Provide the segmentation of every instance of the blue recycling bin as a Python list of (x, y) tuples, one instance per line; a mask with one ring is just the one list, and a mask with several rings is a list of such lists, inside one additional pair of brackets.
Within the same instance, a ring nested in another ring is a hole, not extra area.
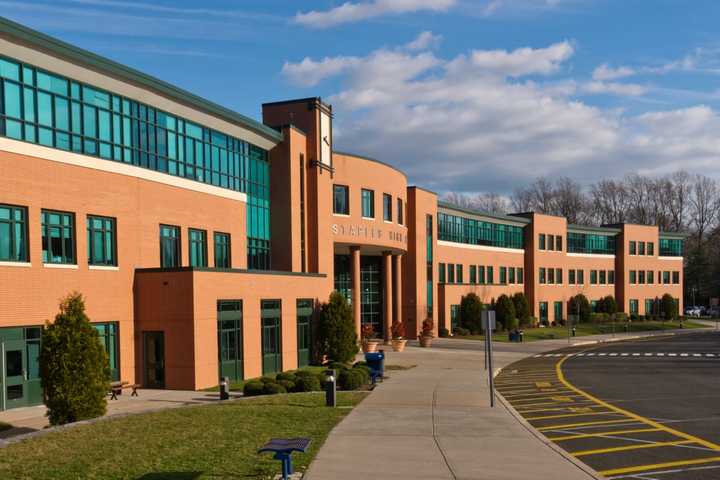
[(383, 350), (378, 351), (380, 352), (365, 353), (365, 360), (371, 372), (372, 383), (375, 384), (378, 378), (382, 381), (384, 374), (384, 365), (385, 355)]

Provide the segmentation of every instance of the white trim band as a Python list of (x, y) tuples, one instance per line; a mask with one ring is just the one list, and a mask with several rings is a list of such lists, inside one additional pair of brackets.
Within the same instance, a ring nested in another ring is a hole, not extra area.
[(47, 263), (43, 263), (43, 267), (47, 268), (62, 269), (72, 269), (76, 270), (78, 269), (78, 265), (74, 264), (61, 264)]
[(27, 262), (22, 262), (4, 261), (0, 261), (0, 267), (21, 267), (28, 268), (32, 266), (31, 263)]
[(45, 160), (127, 176), (193, 191), (230, 199), (247, 203), (247, 194), (183, 178), (112, 160), (93, 157), (6, 138), (0, 138), (0, 151), (35, 157)]
[(89, 270), (108, 271), (119, 271), (119, 267), (117, 266), (109, 266), (93, 265), (89, 265), (88, 268)]
[(568, 252), (565, 256), (571, 257), (594, 258), (600, 258), (615, 259), (617, 255), (611, 254), (604, 254), (582, 253), (572, 253)]
[(474, 245), (455, 242), (438, 240), (437, 244), (440, 246), (454, 247), (459, 248), (464, 248), (476, 250), (480, 250), (494, 252), (500, 252), (511, 253), (524, 254), (526, 250), (522, 249), (516, 249), (510, 248), (496, 247), (481, 245)]
[(657, 256), (658, 260), (673, 261), (683, 261), (684, 258), (680, 256), (681, 257)]

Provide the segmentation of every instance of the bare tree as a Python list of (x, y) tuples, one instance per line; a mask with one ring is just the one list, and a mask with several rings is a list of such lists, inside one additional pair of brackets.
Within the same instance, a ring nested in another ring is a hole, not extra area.
[(627, 191), (623, 183), (612, 180), (601, 180), (590, 188), (590, 209), (589, 216), (593, 222), (599, 225), (621, 223), (625, 221), (627, 209), (629, 204)]
[(669, 230), (677, 232), (684, 231), (687, 221), (689, 196), (691, 192), (691, 177), (686, 171), (682, 170), (674, 173), (670, 178), (670, 183), (672, 186), (672, 191), (670, 195), (666, 197), (669, 201), (669, 209), (670, 213)]
[(697, 174), (694, 179), (692, 186), (692, 192), (690, 196), (691, 220), (697, 237), (698, 243), (702, 242), (705, 237), (706, 232), (712, 228), (718, 218), (718, 208), (720, 205), (720, 200), (717, 183), (711, 179), (703, 175)]
[(573, 224), (583, 224), (587, 222), (587, 203), (584, 193), (580, 184), (567, 177), (561, 177), (556, 182), (553, 192), (553, 204), (550, 212), (567, 218), (567, 222)]

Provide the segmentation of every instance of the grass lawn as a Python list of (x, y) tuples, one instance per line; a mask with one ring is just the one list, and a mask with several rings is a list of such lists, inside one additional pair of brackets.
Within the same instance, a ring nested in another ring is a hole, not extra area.
[(181, 408), (108, 420), (53, 433), (8, 446), (0, 451), (0, 478), (15, 479), (169, 479), (178, 480), (230, 478), (268, 479), (280, 471), (280, 463), (269, 454), (257, 455), (256, 450), (272, 437), (312, 437), (311, 450), (306, 454), (294, 454), (294, 464), (297, 471), (305, 470), (330, 431), (368, 393), (352, 392), (338, 392), (338, 405), (345, 408), (328, 408), (324, 406), (324, 394), (318, 393), (265, 396), (223, 404)]
[[(532, 328), (527, 328), (523, 329), (524, 335), (524, 341), (528, 342), (552, 339), (562, 339), (568, 337), (568, 331), (567, 326), (562, 327)], [(632, 322), (630, 330), (631, 333), (650, 331), (659, 331), (664, 330), (679, 329), (680, 325), (678, 321), (670, 322), (646, 321), (644, 322)], [(609, 334), (613, 332), (613, 324), (578, 324), (576, 331), (576, 337), (600, 334)], [(508, 334), (505, 332), (493, 334), (493, 341), (508, 342)], [(682, 323), (685, 329), (702, 328), (707, 326), (690, 321), (686, 321)], [(477, 340), (484, 340), (484, 335), (472, 335), (468, 336), (456, 336), (451, 338)], [(615, 323), (614, 328), (615, 334), (625, 334), (624, 323)]]

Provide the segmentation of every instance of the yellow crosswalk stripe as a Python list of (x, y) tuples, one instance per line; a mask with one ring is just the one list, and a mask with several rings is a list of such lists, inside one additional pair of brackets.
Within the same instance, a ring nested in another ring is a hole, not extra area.
[(560, 441), (578, 439), (598, 437), (635, 433), (656, 432), (661, 430), (654, 428), (643, 428), (641, 429), (633, 429), (610, 431), (592, 433), (576, 434), (560, 436), (550, 437), (546, 437), (550, 440), (555, 441)]
[(604, 476), (609, 476), (640, 472), (645, 471), (666, 469), (676, 467), (702, 464), (720, 462), (720, 456), (710, 457), (661, 463), (634, 466), (601, 471), (599, 473)]
[(578, 427), (590, 426), (597, 425), (606, 425), (620, 423), (642, 423), (632, 419), (618, 419), (614, 420), (585, 422), (568, 424), (564, 424), (540, 427), (536, 430), (542, 431), (564, 429)]
[(535, 420), (540, 420), (562, 418), (575, 417), (582, 416), (605, 415), (619, 415), (615, 412), (611, 411), (605, 411), (597, 412), (593, 411), (588, 413), (578, 413), (562, 414), (545, 416), (531, 417), (526, 417), (526, 420), (530, 421)]
[(602, 448), (604, 449), (587, 450), (575, 452), (570, 452), (573, 456), (577, 457), (591, 455), (603, 454), (635, 450), (680, 445), (696, 443), (690, 440), (683, 440), (681, 441), (676, 441), (660, 442), (614, 447)]

